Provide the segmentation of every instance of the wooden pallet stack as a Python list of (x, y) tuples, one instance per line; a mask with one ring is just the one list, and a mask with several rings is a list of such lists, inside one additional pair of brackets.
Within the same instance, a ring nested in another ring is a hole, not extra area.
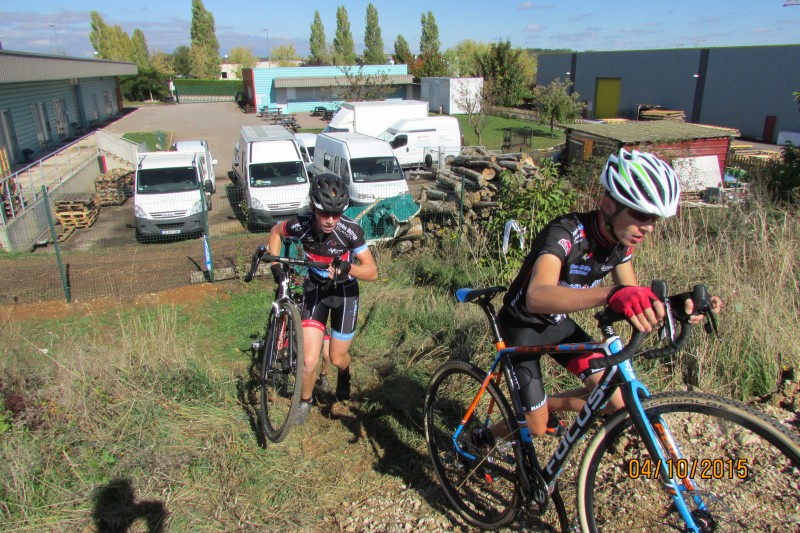
[(133, 185), (133, 171), (126, 169), (113, 169), (97, 177), (95, 181), (95, 185), (97, 200), (100, 206), (122, 205), (128, 198)]
[(76, 229), (83, 229), (92, 226), (96, 220), (99, 214), (99, 207), (95, 200), (95, 196), (91, 194), (66, 194), (59, 197), (54, 201), (55, 205), (56, 215), (61, 227), (61, 231), (58, 238), (60, 242), (66, 241)]

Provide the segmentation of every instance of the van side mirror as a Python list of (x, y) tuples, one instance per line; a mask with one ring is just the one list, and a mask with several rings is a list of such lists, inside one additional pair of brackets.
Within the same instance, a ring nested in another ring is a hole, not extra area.
[(213, 190), (213, 185), (211, 181), (210, 180), (206, 180), (203, 185), (203, 190), (206, 192), (211, 193)]
[(216, 165), (218, 163), (217, 159), (213, 159), (211, 162), (212, 165)]

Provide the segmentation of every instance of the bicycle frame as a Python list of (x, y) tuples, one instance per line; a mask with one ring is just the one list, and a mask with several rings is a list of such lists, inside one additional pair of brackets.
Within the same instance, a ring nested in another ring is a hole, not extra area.
[[(650, 397), (650, 392), (643, 383), (639, 381), (629, 360), (605, 370), (600, 382), (589, 394), (585, 405), (565, 434), (543, 469), (539, 464), (531, 434), (528, 429), (520, 399), (513, 387), (513, 369), (515, 362), (550, 353), (568, 353), (599, 352), (609, 356), (619, 352), (624, 346), (620, 338), (609, 327), (610, 336), (600, 343), (572, 343), (553, 345), (506, 347), (499, 335), (493, 310), (484, 308), (495, 334), (495, 344), (498, 350), (477, 394), (452, 437), (456, 452), (474, 462), (477, 458), (460, 447), (457, 440), (471, 418), (475, 407), (485, 392), (490, 380), (494, 379), (498, 386), (503, 374), (509, 386), (516, 427), (509, 429), (523, 446), (522, 451), (529, 465), (539, 473), (547, 486), (548, 493), (552, 494), (557, 480), (568, 460), (574, 447), (589, 431), (590, 424), (604, 407), (617, 388), (621, 389), (626, 410), (654, 462), (666, 465), (668, 460), (675, 461), (683, 457), (668, 428), (660, 419), (650, 420), (645, 413), (640, 399)], [(705, 508), (694, 481), (687, 477), (680, 482), (668, 477), (663, 469), (660, 473), (664, 485), (689, 531), (700, 531), (681, 495), (685, 491), (693, 491), (693, 499), (700, 509)], [(535, 486), (529, 478), (532, 473), (522, 468), (525, 487)], [(534, 494), (535, 500), (541, 505), (546, 504), (546, 495)], [(495, 406), (490, 403), (489, 413)]]

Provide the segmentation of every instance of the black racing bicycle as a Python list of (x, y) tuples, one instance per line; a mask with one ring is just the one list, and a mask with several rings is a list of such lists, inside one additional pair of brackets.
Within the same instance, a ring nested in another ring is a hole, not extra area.
[[(461, 289), (456, 292), (458, 301), (478, 303), (489, 320), (498, 353), (487, 372), (465, 361), (447, 361), (433, 374), (425, 397), (425, 434), (432, 463), (447, 497), (465, 520), (479, 528), (494, 529), (511, 523), (524, 505), (541, 515), (553, 501), (562, 530), (601, 531), (800, 531), (800, 438), (775, 419), (745, 404), (705, 393), (669, 392), (652, 395), (636, 376), (630, 358), (659, 359), (678, 352), (689, 340), (692, 328), (683, 309), (686, 297), (692, 297), (696, 311), (707, 313), (706, 332), (718, 332), (706, 288), (699, 284), (690, 295), (667, 297), (666, 282), (652, 287), (667, 308), (663, 345), (640, 351), (644, 335), (636, 331), (626, 347), (614, 331), (613, 323), (625, 319), (607, 309), (595, 315), (604, 340), (596, 343), (506, 347), (500, 336), (491, 299), (506, 288)], [(607, 357), (591, 360), (590, 367), (604, 370), (600, 384), (587, 396), (587, 403), (556, 446), (553, 454), (541, 464), (514, 386), (512, 369), (519, 361), (547, 352), (603, 352)], [(591, 433), (577, 472), (577, 524), (569, 519), (557, 482), (579, 440)], [(599, 412), (616, 389), (622, 392), (626, 408), (607, 418)], [(504, 377), (511, 405), (501, 388)], [(487, 428), (496, 428), (487, 444)]]
[(283, 272), (279, 280), (264, 334), (252, 343), (252, 348), (261, 362), (260, 385), (260, 416), (264, 433), (271, 442), (277, 443), (283, 441), (291, 429), (296, 411), (300, 402), (304, 364), (304, 347), (301, 315), (298, 306), (302, 301), (303, 269), (309, 267), (326, 269), (327, 264), (310, 260), (275, 256), (266, 254), (266, 248), (261, 244), (253, 255), (250, 269), (243, 279), (249, 283), (255, 276), (262, 261), (277, 262), (283, 265)]

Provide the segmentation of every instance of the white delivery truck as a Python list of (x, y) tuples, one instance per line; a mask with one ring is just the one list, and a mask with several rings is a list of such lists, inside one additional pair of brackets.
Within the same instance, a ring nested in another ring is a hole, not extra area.
[(187, 141), (178, 141), (173, 144), (172, 150), (182, 152), (198, 153), (201, 157), (201, 164), (205, 164), (207, 171), (207, 175), (212, 184), (212, 193), (216, 192), (216, 179), (214, 165), (217, 165), (217, 160), (212, 158), (207, 140), (189, 140)]
[(205, 199), (200, 189), (200, 183), (206, 193), (210, 192), (212, 186), (207, 174), (207, 167), (200, 162), (200, 154), (169, 151), (140, 153), (135, 174), (134, 203), (136, 236), (140, 238), (187, 234), (198, 235), (203, 232)]
[(364, 134), (347, 132), (332, 132), (318, 134), (315, 148), (313, 174), (318, 175), (327, 171), (341, 176), (347, 185), (351, 204), (356, 205), (368, 205), (377, 199), (397, 196), (410, 192), (401, 168), (391, 148), (387, 142)]
[(385, 101), (350, 102), (344, 103), (332, 118), (330, 122), (322, 132), (354, 132), (376, 137), (387, 129), (390, 125), (403, 118), (424, 118), (428, 116), (428, 102), (412, 100), (391, 100)]
[(309, 187), (308, 173), (295, 137), (293, 133), (278, 125), (266, 125), (264, 126), (241, 126), (239, 142), (234, 146), (233, 163), (233, 173), (235, 181), (242, 189), (246, 201), (248, 226), (250, 230), (263, 229), (271, 226), (276, 222), (290, 217), (307, 210)]
[(426, 167), (431, 167), (434, 161), (438, 161), (438, 155), (441, 151), (444, 156), (453, 155), (459, 155), (461, 150), (461, 135), (459, 123), (455, 117), (443, 116), (434, 117), (402, 119), (394, 123), (377, 137), (389, 143), (402, 167), (418, 166), (424, 163)]

